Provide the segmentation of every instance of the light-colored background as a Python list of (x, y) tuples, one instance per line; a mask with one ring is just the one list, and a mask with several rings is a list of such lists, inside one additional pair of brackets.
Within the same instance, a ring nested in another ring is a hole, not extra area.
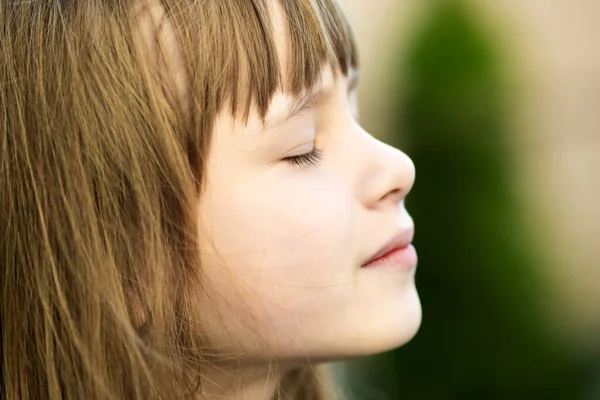
[[(524, 206), (539, 229), (539, 239), (547, 250), (547, 265), (539, 266), (550, 283), (554, 296), (546, 301), (557, 328), (573, 343), (597, 349), (600, 341), (600, 0), (471, 0), (492, 36), (502, 43), (512, 78), (507, 82), (516, 112), (513, 146), (519, 174), (514, 177), (522, 196)], [(345, 0), (350, 19), (354, 27), (362, 61), (360, 99), (362, 124), (376, 136), (384, 138), (389, 134), (391, 113), (394, 109), (391, 76), (398, 73), (397, 53), (405, 49), (411, 34), (420, 22), (428, 2), (421, 0)]]

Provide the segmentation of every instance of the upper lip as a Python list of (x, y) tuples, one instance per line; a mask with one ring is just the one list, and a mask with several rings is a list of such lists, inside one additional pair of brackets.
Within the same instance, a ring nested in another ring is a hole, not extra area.
[(414, 226), (409, 227), (411, 228), (401, 230), (391, 239), (375, 253), (367, 260), (361, 265), (363, 266), (381, 257), (394, 250), (404, 248), (411, 244), (414, 236)]

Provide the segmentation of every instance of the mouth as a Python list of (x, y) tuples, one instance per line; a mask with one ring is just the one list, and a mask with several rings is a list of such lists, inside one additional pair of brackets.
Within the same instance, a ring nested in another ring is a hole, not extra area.
[(417, 260), (417, 256), (415, 248), (411, 244), (414, 237), (414, 225), (408, 229), (403, 230), (399, 232), (362, 264), (361, 268), (369, 268), (386, 265), (399, 265), (408, 268), (412, 268), (416, 266)]

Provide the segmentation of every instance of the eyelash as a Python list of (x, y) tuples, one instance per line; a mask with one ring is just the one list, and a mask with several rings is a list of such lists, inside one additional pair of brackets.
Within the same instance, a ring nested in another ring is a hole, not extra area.
[(297, 156), (287, 157), (282, 160), (292, 165), (301, 167), (308, 166), (313, 166), (317, 165), (322, 158), (322, 153), (318, 148), (314, 148), (311, 152)]

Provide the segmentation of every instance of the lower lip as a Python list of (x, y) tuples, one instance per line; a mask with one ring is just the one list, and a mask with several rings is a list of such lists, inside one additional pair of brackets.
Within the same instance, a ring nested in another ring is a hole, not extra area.
[(402, 269), (410, 270), (416, 267), (418, 259), (416, 251), (413, 245), (410, 245), (406, 247), (397, 249), (388, 253), (383, 256), (372, 261), (362, 267), (363, 268), (374, 268), (390, 266), (391, 267), (398, 267)]

